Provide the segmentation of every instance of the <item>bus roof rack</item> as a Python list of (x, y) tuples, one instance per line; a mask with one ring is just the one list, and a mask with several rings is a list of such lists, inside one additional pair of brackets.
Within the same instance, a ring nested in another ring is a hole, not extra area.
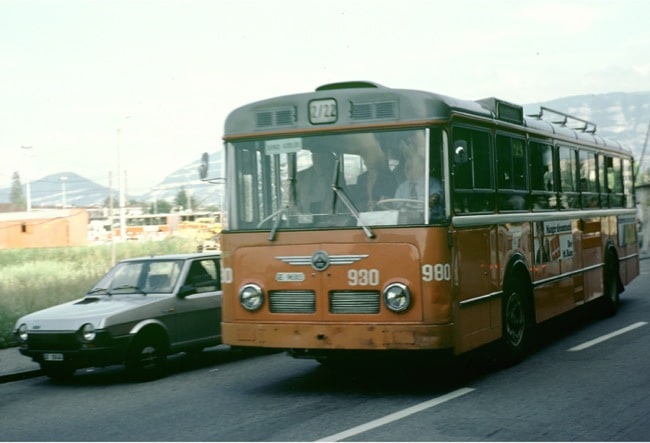
[[(551, 123), (566, 127), (586, 133), (594, 134), (597, 128), (596, 124), (590, 121), (559, 111), (547, 107), (541, 106), (539, 112), (535, 114), (527, 114), (528, 117), (533, 117), (538, 119), (547, 121)], [(546, 112), (554, 115), (554, 120), (548, 120), (544, 119), (544, 113)], [(579, 123), (579, 126), (568, 126), (570, 120)], [(556, 120), (559, 115), (560, 120)]]
[(316, 91), (320, 91), (340, 89), (366, 88), (382, 88), (383, 86), (379, 84), (373, 82), (365, 81), (348, 81), (342, 82), (331, 83), (320, 86), (316, 88)]

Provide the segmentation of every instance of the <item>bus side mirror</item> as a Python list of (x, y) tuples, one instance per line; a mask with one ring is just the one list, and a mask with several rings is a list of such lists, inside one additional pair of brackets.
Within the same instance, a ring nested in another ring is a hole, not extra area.
[(209, 165), (209, 156), (207, 152), (203, 152), (201, 159), (201, 162), (198, 168), (199, 172), (199, 175), (201, 180), (205, 180), (207, 178)]
[(460, 165), (464, 164), (468, 162), (468, 155), (467, 142), (464, 140), (457, 140), (454, 144), (454, 160), (456, 164)]

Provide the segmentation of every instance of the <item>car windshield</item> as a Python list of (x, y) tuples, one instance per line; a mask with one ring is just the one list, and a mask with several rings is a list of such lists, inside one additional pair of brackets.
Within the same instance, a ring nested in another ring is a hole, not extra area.
[[(438, 129), (410, 129), (403, 130), (321, 135), (251, 141), (239, 141), (228, 144), (231, 174), (229, 212), (230, 229), (236, 230), (317, 229), (335, 227), (420, 224), (439, 221), (443, 213), (441, 174), (442, 131)], [(426, 188), (440, 197), (434, 199), (427, 198)]]
[(176, 285), (181, 270), (182, 264), (181, 260), (151, 260), (147, 261), (133, 261), (119, 263), (92, 288), (89, 293), (105, 293), (113, 295), (117, 294), (136, 293), (171, 293)]

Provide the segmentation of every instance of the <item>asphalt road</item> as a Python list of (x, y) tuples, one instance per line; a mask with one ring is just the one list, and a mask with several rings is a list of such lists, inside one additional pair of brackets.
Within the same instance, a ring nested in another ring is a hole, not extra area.
[(183, 355), (172, 358), (168, 376), (148, 383), (130, 383), (121, 367), (79, 372), (71, 382), (55, 384), (44, 376), (0, 384), (0, 439), (6, 441), (312, 441), (324, 439), (330, 441), (571, 441), (650, 441), (650, 303), (650, 260), (642, 261), (642, 275), (627, 288), (617, 317), (602, 319), (588, 308), (542, 326), (542, 343), (530, 357), (515, 366), (503, 367), (487, 348), (458, 359), (432, 358), (416, 361), (401, 358), (393, 363), (374, 363), (354, 368), (328, 368), (308, 360), (295, 360), (283, 354), (246, 354), (218, 346), (193, 359)]

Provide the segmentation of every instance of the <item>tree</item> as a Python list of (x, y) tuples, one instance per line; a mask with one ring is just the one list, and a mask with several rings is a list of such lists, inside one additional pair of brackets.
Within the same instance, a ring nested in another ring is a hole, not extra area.
[(159, 214), (163, 214), (170, 213), (172, 208), (172, 207), (171, 203), (166, 200), (160, 199), (159, 199), (155, 201), (157, 202), (151, 204), (149, 209), (149, 213), (152, 214), (158, 213)]
[(10, 198), (10, 202), (15, 210), (24, 210), (26, 207), (26, 203), (23, 194), (22, 186), (19, 173), (15, 171), (12, 176), (12, 182)]
[(196, 199), (188, 194), (184, 186), (182, 186), (177, 195), (175, 199), (175, 205), (179, 207), (183, 210), (190, 210), (196, 208), (197, 204)]

